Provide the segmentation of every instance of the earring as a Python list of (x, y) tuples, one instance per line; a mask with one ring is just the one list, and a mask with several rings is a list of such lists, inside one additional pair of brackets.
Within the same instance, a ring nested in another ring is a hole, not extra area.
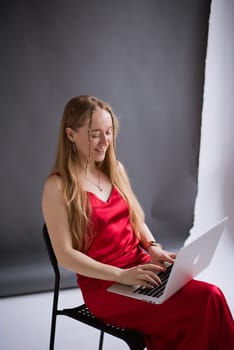
[(87, 161), (90, 162), (91, 160), (91, 149), (90, 140), (89, 143), (88, 156)]
[(72, 145), (73, 143), (73, 152), (76, 153), (77, 151), (77, 149), (75, 143), (73, 141)]

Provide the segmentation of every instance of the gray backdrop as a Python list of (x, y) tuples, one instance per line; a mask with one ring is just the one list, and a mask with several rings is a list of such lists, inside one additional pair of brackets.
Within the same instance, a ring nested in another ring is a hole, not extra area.
[[(1, 296), (46, 290), (52, 286), (52, 275), (41, 234), (43, 220), (41, 212), (41, 193), (44, 181), (49, 172), (53, 162), (59, 124), (64, 105), (71, 97), (81, 94), (93, 94), (109, 102), (120, 119), (120, 131), (118, 143), (118, 157), (126, 166), (134, 188), (146, 213), (146, 221), (155, 235), (168, 249), (177, 249), (182, 243), (192, 225), (194, 204), (197, 187), (197, 174), (204, 73), (210, 1), (201, 0), (188, 0), (166, 1), (162, 0), (88, 1), (44, 1), (24, 1), (1, 2), (1, 41), (0, 69), (1, 109), (1, 199), (0, 292)], [(74, 285), (73, 275), (64, 271), (63, 286)]]

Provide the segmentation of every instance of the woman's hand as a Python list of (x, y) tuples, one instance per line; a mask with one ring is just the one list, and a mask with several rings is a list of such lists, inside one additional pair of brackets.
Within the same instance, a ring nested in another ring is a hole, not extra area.
[(163, 250), (161, 247), (157, 246), (150, 246), (148, 249), (148, 253), (151, 257), (151, 259), (152, 263), (159, 267), (163, 268), (164, 271), (165, 269), (165, 262), (168, 263), (174, 263), (176, 256), (176, 254), (174, 253)]
[(128, 285), (140, 285), (149, 288), (159, 285), (161, 283), (160, 278), (156, 275), (161, 271), (163, 271), (163, 267), (155, 265), (156, 264), (147, 263), (149, 264), (138, 265), (138, 266), (126, 269), (122, 269), (120, 273), (120, 277), (118, 282)]

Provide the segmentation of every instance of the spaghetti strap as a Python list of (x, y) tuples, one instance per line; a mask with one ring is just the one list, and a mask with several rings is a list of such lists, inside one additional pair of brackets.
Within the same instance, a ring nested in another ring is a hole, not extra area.
[(53, 176), (53, 175), (61, 177), (61, 174), (58, 172), (53, 172), (48, 176)]

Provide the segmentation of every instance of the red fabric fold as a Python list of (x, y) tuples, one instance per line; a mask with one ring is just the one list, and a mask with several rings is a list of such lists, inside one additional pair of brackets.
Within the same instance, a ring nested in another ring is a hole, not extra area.
[[(224, 296), (217, 287), (207, 283), (193, 280), (161, 305), (155, 305), (112, 293), (105, 290), (112, 282), (78, 276), (78, 283), (81, 289), (86, 304), (93, 313), (102, 320), (118, 326), (138, 330), (144, 334), (148, 350), (230, 350), (234, 349), (234, 322)], [(86, 254), (100, 262), (123, 268), (126, 268), (150, 261), (149, 255), (140, 247), (138, 239), (134, 233), (130, 222), (128, 206), (115, 187), (106, 203), (98, 198), (95, 194), (88, 192), (90, 203), (92, 208), (91, 219), (91, 225), (93, 241)]]

